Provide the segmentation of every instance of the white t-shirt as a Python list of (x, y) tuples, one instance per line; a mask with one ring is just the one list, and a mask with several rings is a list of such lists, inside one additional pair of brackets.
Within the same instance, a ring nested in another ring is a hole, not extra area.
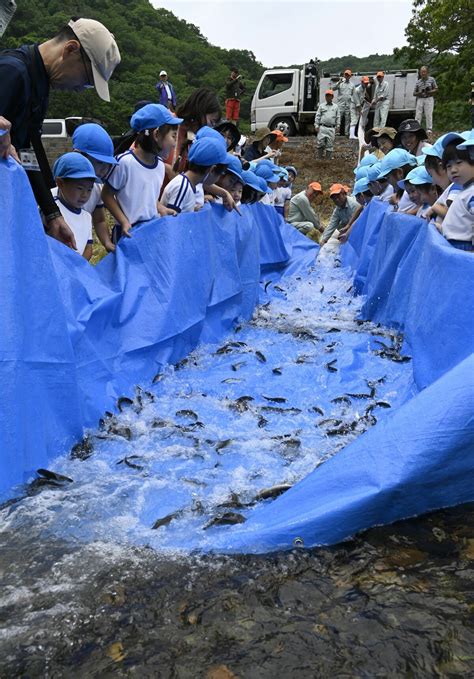
[(291, 200), (292, 194), (290, 187), (279, 187), (274, 190), (274, 206), (284, 207), (285, 203)]
[[(86, 211), (92, 215), (94, 211), (97, 207), (104, 207), (104, 204), (102, 200), (101, 195), (103, 184), (99, 183), (94, 183), (91, 194), (89, 200), (85, 204), (82, 209)], [(58, 194), (58, 188), (54, 187), (51, 191), (55, 199)]]
[(164, 163), (157, 155), (155, 161), (149, 166), (140, 161), (131, 149), (117, 157), (118, 163), (113, 169), (106, 181), (113, 191), (122, 210), (132, 225), (158, 217), (156, 204), (159, 198), (165, 172)]
[(204, 190), (203, 185), (204, 184), (200, 183), (196, 185), (195, 202), (195, 207), (202, 208), (204, 204)]
[(431, 207), (430, 203), (425, 203), (419, 207), (417, 211), (416, 216), (421, 218), (425, 218), (426, 213)]
[(274, 196), (272, 191), (272, 194), (263, 194), (265, 195), (261, 198), (260, 202), (264, 204), (273, 206), (274, 204)]
[(410, 200), (408, 194), (405, 190), (398, 204), (398, 211), (401, 212), (407, 212), (411, 211), (417, 207), (416, 203)]
[(83, 209), (75, 209), (65, 205), (59, 196), (55, 196), (55, 200), (62, 215), (72, 231), (76, 240), (77, 252), (82, 255), (88, 243), (92, 244), (92, 219), (90, 213)]
[(161, 201), (166, 207), (174, 209), (177, 213), (186, 212), (193, 212), (196, 204), (196, 191), (189, 179), (185, 174), (181, 173), (172, 179), (167, 185), (164, 190)]
[(447, 240), (471, 241), (474, 245), (474, 182), (471, 182), (469, 185), (456, 195), (446, 215), (442, 224), (442, 232)]
[(388, 202), (394, 192), (393, 186), (391, 184), (387, 183), (387, 185), (383, 192), (378, 196), (376, 197), (383, 202)]

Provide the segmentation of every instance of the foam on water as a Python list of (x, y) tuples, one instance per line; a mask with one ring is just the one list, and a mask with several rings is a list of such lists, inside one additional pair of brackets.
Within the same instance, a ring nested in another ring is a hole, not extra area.
[[(294, 484), (374, 423), (363, 416), (369, 403), (388, 400), (393, 410), (413, 395), (414, 389), (410, 364), (393, 363), (372, 353), (387, 331), (355, 320), (363, 300), (352, 297), (348, 275), (328, 258), (308, 275), (266, 286), (269, 302), (260, 307), (252, 323), (244, 325), (220, 344), (199, 347), (178, 370), (167, 369), (158, 384), (143, 386), (141, 407), (126, 407), (114, 417), (114, 424), (131, 429), (131, 440), (107, 433), (107, 427), (90, 433), (95, 450), (85, 462), (62, 455), (49, 467), (75, 480), (61, 488), (47, 488), (1, 511), (3, 532), (28, 527), (33, 540), (53, 536), (81, 543), (103, 542), (113, 545), (147, 545), (172, 555), (198, 549), (211, 550), (215, 531), (233, 530), (232, 526), (207, 526), (214, 518), (231, 511), (246, 517), (254, 510), (256, 493), (277, 484)], [(338, 424), (323, 422), (327, 419), (357, 424), (344, 436), (333, 433)], [(169, 523), (153, 531), (154, 522), (171, 514), (177, 514)], [(378, 381), (375, 396), (369, 399), (367, 380)], [(371, 413), (379, 419), (387, 416), (388, 411), (379, 407)], [(336, 403), (332, 399), (346, 394), (362, 394)], [(236, 399), (248, 395), (247, 407), (236, 405)], [(230, 342), (241, 342), (239, 346), (225, 346)]]

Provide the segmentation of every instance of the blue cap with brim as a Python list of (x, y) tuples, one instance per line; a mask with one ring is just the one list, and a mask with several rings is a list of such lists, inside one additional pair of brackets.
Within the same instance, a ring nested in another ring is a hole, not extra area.
[(462, 150), (466, 150), (474, 146), (474, 129), (473, 129), (469, 132), (469, 136), (465, 138), (465, 141), (464, 141), (460, 144), (456, 146), (456, 148)]
[(432, 184), (433, 180), (430, 174), (429, 174), (424, 166), (418, 166), (410, 171), (404, 179), (397, 182), (399, 188), (405, 190), (406, 186), (406, 181), (413, 185)]
[(259, 185), (260, 186), (259, 191), (267, 194), (271, 194), (273, 192), (272, 191), (268, 186), (266, 181), (263, 177), (257, 176), (257, 178)]
[(368, 173), (371, 166), (367, 166), (363, 167), (359, 166), (354, 170), (355, 179), (358, 180), (368, 176)]
[(444, 134), (442, 138), (441, 145), (444, 150), (448, 144), (459, 139), (460, 145), (469, 138), (471, 134), (471, 131), (464, 131), (463, 133), (451, 132)]
[(378, 162), (378, 158), (373, 154), (369, 154), (365, 156), (364, 156), (361, 161), (360, 160), (359, 167), (371, 166), (377, 162)]
[(280, 177), (281, 180), (288, 181), (289, 179), (289, 175), (285, 167), (280, 167), (277, 172), (277, 173)]
[(263, 178), (267, 182), (277, 183), (280, 179), (279, 175), (273, 173), (272, 168), (262, 162), (257, 165), (255, 172), (256, 176)]
[(234, 154), (227, 153), (226, 158), (227, 172), (232, 174), (238, 178), (238, 179), (242, 179), (242, 165), (240, 160)]
[(368, 181), (367, 177), (364, 177), (355, 182), (352, 193), (355, 195), (362, 193), (368, 190)]
[(95, 123), (85, 123), (76, 128), (72, 137), (73, 148), (93, 158), (98, 161), (114, 165), (118, 163), (114, 156), (114, 149), (112, 139), (103, 127)]
[(260, 178), (253, 172), (249, 170), (244, 170), (246, 171), (242, 171), (242, 177), (244, 184), (249, 186), (253, 189), (260, 192), (261, 191)]
[(407, 165), (415, 166), (417, 163), (416, 157), (405, 150), (400, 148), (394, 148), (381, 160), (380, 174), (379, 172), (378, 178), (384, 178), (392, 171)]
[(89, 179), (95, 182), (101, 181), (96, 177), (93, 165), (85, 156), (75, 152), (69, 152), (59, 157), (55, 162), (53, 168), (53, 174), (54, 178), (69, 179)]
[(144, 106), (134, 113), (130, 122), (132, 129), (139, 132), (148, 129), (154, 129), (166, 124), (171, 125), (177, 125), (182, 124), (183, 120), (172, 115), (168, 108), (160, 104), (155, 104), (151, 103)]
[(197, 141), (198, 140), (204, 138), (217, 140), (225, 149), (227, 153), (227, 146), (224, 137), (216, 130), (207, 126), (202, 126), (197, 132), (195, 137)]
[(188, 156), (189, 161), (204, 167), (209, 167), (213, 165), (220, 164), (227, 165), (227, 153), (224, 146), (216, 139), (210, 138), (202, 138), (194, 141), (191, 145)]
[(373, 181), (377, 181), (381, 166), (381, 161), (380, 161), (375, 164), (369, 167), (368, 170), (366, 177), (369, 182)]

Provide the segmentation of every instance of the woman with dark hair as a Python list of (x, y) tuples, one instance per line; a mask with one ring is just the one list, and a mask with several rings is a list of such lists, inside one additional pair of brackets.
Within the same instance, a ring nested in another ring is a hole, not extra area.
[[(221, 117), (221, 109), (217, 95), (210, 88), (199, 88), (190, 95), (176, 110), (176, 115), (184, 120), (179, 129), (176, 150), (176, 154), (172, 161), (173, 170), (176, 172), (183, 172), (187, 170), (189, 146), (195, 134), (201, 127), (206, 126), (214, 128)], [(171, 158), (166, 160), (171, 163)]]
[(405, 119), (399, 126), (395, 140), (395, 145), (400, 146), (413, 155), (418, 156), (422, 156), (423, 154), (422, 147), (429, 146), (429, 142), (427, 140), (427, 132), (423, 129), (418, 121), (414, 119)]
[(235, 149), (239, 143), (241, 136), (240, 132), (235, 124), (228, 121), (224, 121), (214, 128), (225, 138), (228, 153), (233, 153)]

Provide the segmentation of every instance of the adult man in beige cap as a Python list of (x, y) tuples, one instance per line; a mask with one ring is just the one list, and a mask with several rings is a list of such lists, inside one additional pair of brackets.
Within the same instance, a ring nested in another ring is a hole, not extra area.
[(351, 82), (352, 72), (348, 67), (344, 72), (343, 76), (332, 88), (333, 91), (338, 93), (337, 104), (343, 126), (344, 134), (349, 137), (350, 125), (354, 125), (355, 128), (356, 121), (353, 122), (353, 118), (354, 114), (352, 110), (352, 105), (355, 88), (354, 84)]
[(75, 247), (74, 236), (58, 209), (50, 190), (55, 185), (41, 141), (41, 126), (46, 113), (50, 88), (80, 92), (89, 87), (94, 87), (103, 100), (110, 101), (108, 82), (115, 68), (120, 62), (119, 50), (112, 34), (100, 23), (93, 19), (73, 19), (51, 39), (41, 44), (27, 45), (15, 49), (0, 51), (0, 115), (11, 122), (11, 155), (18, 155), (23, 166), (27, 173), (38, 204), (42, 212), (47, 233), (70, 246)]

